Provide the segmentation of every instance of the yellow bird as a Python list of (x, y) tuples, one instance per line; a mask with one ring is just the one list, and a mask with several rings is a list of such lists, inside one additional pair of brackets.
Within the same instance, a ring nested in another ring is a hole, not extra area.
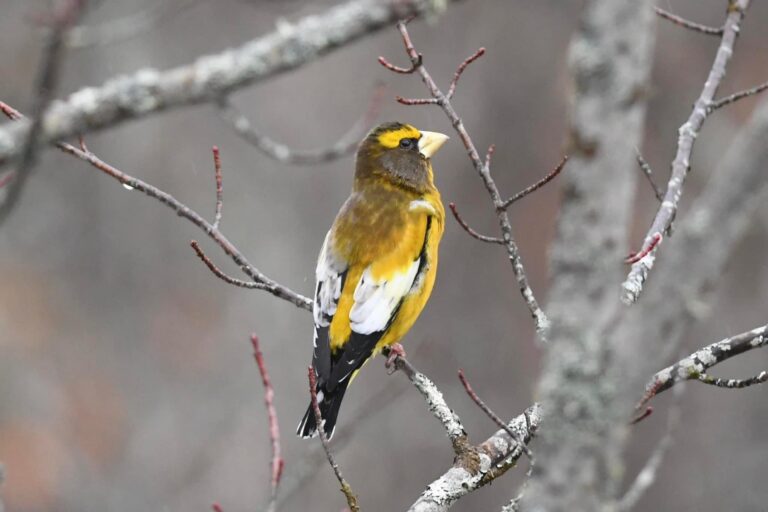
[[(427, 302), (434, 285), (438, 259), (438, 246), (444, 230), (445, 211), (433, 179), (431, 158), (449, 137), (443, 134), (418, 130), (411, 125), (393, 122), (380, 125), (369, 133), (359, 146), (352, 192), (338, 213), (321, 249), (316, 269), (316, 287), (314, 299), (314, 346), (312, 363), (317, 377), (317, 397), (325, 432), (332, 437), (343, 397), (349, 384), (363, 365), (388, 345), (402, 353), (399, 341), (411, 328)], [(297, 430), (297, 434), (305, 438), (318, 434), (311, 403)]]

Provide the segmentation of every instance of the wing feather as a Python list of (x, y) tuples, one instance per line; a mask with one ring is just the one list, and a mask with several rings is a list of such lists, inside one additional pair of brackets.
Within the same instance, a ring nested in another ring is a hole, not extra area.
[(314, 324), (313, 355), (313, 365), (320, 379), (324, 381), (330, 379), (331, 369), (331, 356), (329, 332), (329, 326), (335, 314), (348, 271), (347, 265), (340, 261), (332, 252), (329, 242), (331, 231), (326, 237), (318, 259), (316, 270), (316, 286), (313, 310)]

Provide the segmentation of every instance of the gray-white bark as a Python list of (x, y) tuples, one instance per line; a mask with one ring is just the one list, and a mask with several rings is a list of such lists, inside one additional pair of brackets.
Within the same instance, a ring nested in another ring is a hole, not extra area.
[[(162, 71), (150, 68), (142, 69), (131, 75), (114, 78), (97, 87), (87, 87), (72, 94), (66, 99), (53, 102), (43, 118), (40, 142), (45, 143), (110, 127), (130, 119), (140, 118), (166, 110), (211, 101), (233, 91), (296, 68), (333, 50), (390, 25), (400, 17), (424, 13), (436, 2), (428, 0), (403, 0), (395, 2), (383, 0), (353, 0), (330, 9), (322, 14), (307, 16), (294, 24), (284, 23), (274, 32), (218, 54), (200, 57), (194, 63)], [(30, 121), (0, 125), (0, 167), (19, 154), (30, 129)]]

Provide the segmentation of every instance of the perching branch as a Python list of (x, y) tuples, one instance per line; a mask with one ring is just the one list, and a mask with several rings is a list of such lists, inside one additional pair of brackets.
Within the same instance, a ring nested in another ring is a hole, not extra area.
[[(417, 100), (408, 100), (398, 97), (398, 101), (404, 104), (436, 104), (441, 108), (450, 121), (466, 149), (471, 162), (482, 180), (496, 211), (503, 241), (522, 296), (533, 318), (537, 332), (541, 338), (545, 339), (549, 326), (549, 322), (544, 312), (539, 305), (529, 284), (517, 245), (513, 237), (511, 224), (498, 188), (490, 172), (490, 159), (482, 160), (461, 118), (456, 112), (451, 104), (450, 97), (442, 92), (424, 65), (422, 56), (416, 51), (407, 29), (406, 22), (401, 21), (396, 25), (402, 37), (406, 52), (413, 66), (409, 72), (418, 72), (433, 101)], [(484, 54), (483, 48), (463, 61), (459, 66), (454, 76), (452, 87), (449, 91), (451, 95), (455, 92), (456, 82), (468, 65)], [(379, 62), (388, 69), (395, 67), (383, 57), (379, 57)]]
[[(427, 486), (416, 502), (409, 508), (407, 512), (444, 512), (458, 500), (467, 494), (493, 481), (515, 465), (517, 461), (523, 454), (521, 447), (505, 430), (500, 430), (474, 449), (472, 458), (457, 458), (453, 465), (449, 470)], [(529, 443), (539, 427), (542, 420), (542, 407), (538, 404), (534, 404), (507, 425), (525, 444)]]
[[(734, 45), (750, 0), (729, 0), (727, 17), (723, 29), (722, 38), (708, 77), (688, 119), (679, 129), (679, 136), (676, 156), (672, 163), (672, 171), (662, 203), (644, 239), (643, 248), (648, 247), (658, 235), (665, 236), (671, 231), (672, 223), (675, 218), (683, 190), (683, 184), (690, 170), (690, 161), (695, 141), (708, 115), (710, 106), (725, 75), (727, 65), (733, 53)], [(660, 246), (656, 245), (646, 256), (633, 264), (623, 285), (622, 301), (629, 305), (635, 303), (642, 292), (644, 284), (655, 262), (657, 252)]]
[[(39, 143), (46, 143), (111, 127), (123, 122), (190, 105), (210, 102), (235, 91), (296, 68), (381, 29), (403, 16), (414, 15), (419, 16), (431, 9), (432, 3), (418, 0), (350, 0), (318, 14), (306, 16), (293, 24), (283, 23), (279, 30), (248, 42), (239, 47), (199, 58), (193, 63), (162, 71), (146, 67), (131, 75), (114, 78), (97, 87), (88, 87), (74, 93), (64, 100), (54, 101), (43, 117)], [(31, 121), (0, 126), (0, 167), (20, 154), (30, 132)]]
[[(394, 362), (395, 369), (404, 373), (422, 395), (427, 403), (429, 411), (441, 422), (452, 445), (455, 454), (459, 457), (465, 455), (470, 448), (466, 432), (460, 419), (447, 404), (442, 394), (432, 381), (423, 374), (415, 369), (404, 357), (395, 357)], [(386, 356), (389, 351), (385, 351)]]
[(317, 430), (328, 461), (332, 468), (338, 481), (341, 486), (341, 490), (345, 497), (351, 512), (359, 512), (360, 508), (357, 502), (357, 498), (354, 494), (349, 484), (344, 478), (330, 448), (330, 443), (323, 427), (324, 421), (318, 404), (316, 386), (316, 377), (314, 368), (311, 365), (308, 369), (309, 388), (311, 399), (311, 403), (318, 428)]
[(313, 165), (330, 162), (354, 153), (363, 137), (379, 114), (383, 97), (384, 87), (379, 85), (375, 89), (365, 113), (339, 140), (330, 147), (316, 150), (297, 150), (280, 143), (257, 131), (252, 125), (249, 119), (241, 113), (225, 98), (219, 102), (220, 115), (240, 137), (254, 146), (258, 150), (279, 162), (297, 165)]
[(264, 397), (267, 410), (272, 454), (271, 465), (270, 494), (270, 498), (266, 512), (274, 512), (277, 504), (277, 493), (281, 478), (284, 466), (284, 460), (281, 455), (279, 423), (276, 410), (274, 404), (274, 391), (260, 347), (257, 335), (251, 334), (251, 341), (254, 351), (254, 357), (258, 367), (264, 389)]
[(740, 91), (727, 96), (711, 103), (708, 108), (708, 114), (718, 109), (742, 99), (758, 94), (768, 89), (768, 82), (764, 83), (746, 90)]
[(720, 363), (745, 352), (768, 345), (768, 324), (719, 341), (701, 349), (674, 364), (655, 374), (646, 386), (646, 391), (636, 408), (641, 409), (655, 396), (672, 387), (679, 382), (687, 380), (693, 380), (730, 389), (738, 389), (768, 381), (768, 372), (764, 371), (754, 377), (747, 379), (720, 379), (712, 377), (706, 373), (708, 369)]
[[(66, 153), (85, 161), (98, 170), (118, 181), (128, 190), (137, 190), (165, 205), (198, 227), (226, 253), (240, 268), (246, 275), (259, 285), (252, 288), (262, 289), (275, 296), (289, 302), (302, 309), (311, 310), (312, 301), (269, 278), (250, 263), (237, 247), (233, 244), (215, 227), (198, 213), (168, 193), (142, 180), (127, 174), (105, 162), (86, 148), (79, 148), (67, 143), (60, 142), (55, 145)], [(0, 111), (14, 113), (19, 116), (18, 112), (0, 101)], [(202, 258), (205, 263), (207, 258)], [(203, 253), (198, 250), (198, 254)]]

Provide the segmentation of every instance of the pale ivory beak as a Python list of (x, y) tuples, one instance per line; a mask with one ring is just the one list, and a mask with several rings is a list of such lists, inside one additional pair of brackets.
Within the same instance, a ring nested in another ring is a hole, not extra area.
[(425, 158), (431, 158), (449, 138), (448, 136), (441, 133), (425, 131), (421, 131), (421, 137), (418, 143), (419, 151)]

